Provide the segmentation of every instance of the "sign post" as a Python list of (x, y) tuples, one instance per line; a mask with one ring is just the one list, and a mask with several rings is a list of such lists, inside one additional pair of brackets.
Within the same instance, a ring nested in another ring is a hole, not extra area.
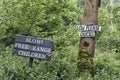
[[(98, 24), (97, 18), (98, 20), (98, 8), (100, 5), (100, 0), (84, 0), (84, 10), (83, 21), (83, 25), (75, 25), (74, 28), (78, 30), (81, 30), (80, 37), (81, 37), (80, 40), (79, 50), (78, 55), (77, 70), (78, 76), (82, 70), (83, 69), (87, 69), (85, 68), (90, 69), (91, 69), (90, 65), (88, 64), (86, 64), (86, 62), (82, 62), (83, 60), (81, 59), (86, 59), (87, 62), (88, 60), (89, 58), (91, 63), (89, 64), (93, 64), (94, 53), (95, 49), (95, 45), (96, 39), (95, 41), (96, 31), (101, 31), (101, 27), (100, 27), (96, 24)], [(92, 70), (89, 71), (93, 74), (92, 75), (94, 74)]]
[(33, 62), (33, 58), (30, 58), (29, 63), (29, 67), (32, 67)]
[(30, 57), (29, 66), (32, 67), (33, 59), (34, 58), (40, 59), (43, 60), (51, 60), (52, 51), (53, 41), (46, 40), (35, 37), (31, 37), (19, 35), (16, 35), (15, 43), (14, 46), (13, 55), (23, 56), (26, 57)]

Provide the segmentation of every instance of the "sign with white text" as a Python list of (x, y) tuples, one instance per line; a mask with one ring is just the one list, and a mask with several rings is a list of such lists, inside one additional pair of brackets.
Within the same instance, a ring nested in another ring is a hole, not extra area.
[(97, 25), (74, 25), (74, 28), (78, 30), (81, 30), (80, 37), (95, 37), (95, 32), (97, 31), (101, 31), (101, 27), (100, 27)]
[(101, 31), (101, 27), (100, 27), (97, 25), (74, 25), (74, 28), (78, 30), (85, 31)]
[(95, 37), (95, 31), (83, 31), (80, 33), (80, 37)]
[(31, 37), (19, 35), (16, 35), (16, 37), (14, 45), (14, 49), (13, 54), (15, 54), (21, 56), (33, 58), (36, 58), (44, 60), (50, 60), (51, 58), (52, 51), (53, 41), (46, 40), (35, 37)]

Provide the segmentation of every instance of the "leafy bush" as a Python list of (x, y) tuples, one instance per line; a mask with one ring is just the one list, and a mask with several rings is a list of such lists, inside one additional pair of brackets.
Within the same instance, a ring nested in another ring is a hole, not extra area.
[[(83, 5), (83, 0), (70, 0), (0, 0), (0, 54), (0, 80), (92, 80), (93, 78), (88, 70), (86, 69), (82, 71), (81, 72), (79, 76), (76, 74), (77, 62), (77, 58), (79, 38), (79, 31), (77, 31), (73, 29), (73, 25), (77, 24), (81, 24), (82, 20), (83, 11), (83, 7), (80, 5)], [(99, 10), (99, 24), (102, 28), (102, 31), (97, 33), (97, 42), (95, 55), (93, 68), (94, 76), (94, 80), (119, 80), (120, 70), (120, 38), (119, 33), (120, 35), (119, 21), (120, 15), (119, 8), (120, 8), (119, 4), (117, 5), (109, 6), (108, 1), (104, 1), (101, 3), (104, 3), (100, 9)], [(50, 61), (43, 61), (36, 59), (34, 59), (33, 67), (32, 68), (28, 67), (29, 63), (29, 58), (25, 58), (17, 56), (12, 56), (13, 46), (15, 35), (16, 34), (18, 34), (41, 37), (42, 38), (46, 38), (54, 41), (54, 47), (52, 55), (52, 60)], [(109, 15), (111, 15), (112, 12), (112, 23), (113, 21), (112, 28), (110, 23), (111, 19)], [(87, 61), (83, 61), (83, 65), (85, 62)]]
[(15, 35), (16, 34), (30, 35), (39, 37), (43, 38), (51, 36), (56, 34), (60, 34), (64, 27), (68, 27), (71, 23), (71, 25), (77, 23), (78, 16), (77, 13), (77, 8), (76, 1), (72, 0), (64, 0), (60, 1), (58, 0), (54, 1), (50, 0), (38, 1), (33, 1), (27, 0), (29, 1), (23, 0), (20, 1), (18, 0), (13, 1), (9, 0), (3, 1), (3, 5), (2, 6), (1, 5), (2, 9), (0, 17), (1, 15), (0, 33), (3, 35), (0, 35), (0, 42), (3, 42), (4, 40), (4, 44), (10, 45), (9, 44), (13, 43)]

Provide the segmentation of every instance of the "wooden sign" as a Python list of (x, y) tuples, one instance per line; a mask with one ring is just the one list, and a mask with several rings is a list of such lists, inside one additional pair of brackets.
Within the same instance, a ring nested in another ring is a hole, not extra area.
[(45, 60), (50, 60), (51, 58), (52, 51), (53, 41), (46, 40), (35, 37), (31, 37), (19, 35), (16, 35), (16, 37), (15, 41), (13, 54), (26, 57), (35, 58)]
[(74, 25), (74, 28), (78, 30), (81, 30), (80, 37), (95, 37), (95, 31), (101, 31), (101, 27), (100, 27), (97, 25)]
[(78, 30), (85, 31), (101, 31), (101, 27), (100, 27), (97, 25), (74, 25), (74, 28)]
[(80, 33), (80, 37), (95, 37), (95, 31), (83, 31)]

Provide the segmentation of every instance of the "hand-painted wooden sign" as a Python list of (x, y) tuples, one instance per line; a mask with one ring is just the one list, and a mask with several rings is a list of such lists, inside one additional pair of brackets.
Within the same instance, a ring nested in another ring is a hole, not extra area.
[(101, 31), (101, 27), (100, 27), (97, 25), (74, 25), (74, 28), (78, 30), (81, 30), (80, 37), (95, 37), (95, 31)]
[(83, 31), (80, 33), (80, 37), (95, 37), (95, 31)]
[(13, 54), (15, 54), (21, 56), (33, 58), (36, 58), (44, 60), (50, 60), (51, 58), (52, 51), (53, 41), (46, 40), (37, 38), (38, 37), (31, 37), (19, 35), (16, 35), (16, 37), (15, 41)]
[(85, 31), (101, 31), (101, 27), (100, 27), (97, 25), (74, 25), (74, 28), (78, 30)]

